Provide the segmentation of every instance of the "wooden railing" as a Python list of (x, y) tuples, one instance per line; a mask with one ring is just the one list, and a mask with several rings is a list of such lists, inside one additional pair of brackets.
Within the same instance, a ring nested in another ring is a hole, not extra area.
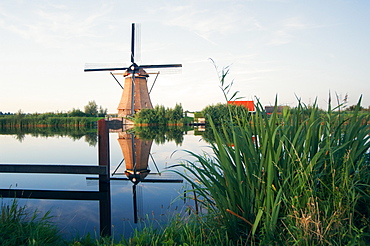
[(98, 165), (64, 165), (30, 164), (0, 164), (0, 173), (30, 173), (53, 174), (94, 174), (99, 175), (99, 191), (76, 191), (54, 190), (36, 190), (14, 189), (0, 189), (0, 197), (15, 198), (55, 199), (66, 200), (95, 200), (99, 201), (100, 232), (101, 235), (111, 235), (111, 209), (110, 178), (109, 171), (110, 173), (109, 132), (108, 123), (103, 119), (98, 121)]

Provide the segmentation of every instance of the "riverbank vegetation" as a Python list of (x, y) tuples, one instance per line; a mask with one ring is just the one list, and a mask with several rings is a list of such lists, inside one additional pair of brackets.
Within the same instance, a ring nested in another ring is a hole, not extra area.
[(246, 107), (237, 105), (222, 103), (217, 103), (219, 104), (206, 106), (201, 112), (202, 116), (207, 116), (206, 121), (206, 126), (211, 127), (210, 120), (211, 119), (214, 125), (218, 126), (223, 124), (223, 122), (228, 121), (230, 120), (230, 116), (229, 111), (233, 112), (232, 116), (234, 123), (238, 123), (242, 116), (245, 116), (249, 118), (252, 112), (248, 112), (248, 110)]
[[(19, 110), (16, 114), (8, 113), (4, 114), (0, 112), (0, 129), (26, 129), (48, 127), (64, 127), (91, 128), (96, 127), (96, 122), (101, 119), (107, 116), (107, 109), (98, 106), (95, 101), (91, 101), (84, 107), (84, 111), (74, 108), (70, 111), (66, 112), (30, 113), (26, 114)], [(140, 126), (169, 125), (186, 125), (193, 121), (193, 117), (187, 117), (180, 103), (173, 108), (166, 108), (162, 105), (158, 105), (153, 109), (143, 109), (136, 113), (134, 117), (129, 119), (133, 120), (135, 124)]]
[(91, 128), (96, 126), (96, 121), (102, 118), (92, 117), (73, 117), (57, 116), (53, 116), (45, 114), (30, 114), (26, 115), (18, 115), (0, 116), (0, 129), (9, 129), (13, 128), (24, 129), (36, 128), (45, 127), (78, 127), (87, 127)]
[(108, 109), (103, 109), (101, 105), (99, 108), (95, 101), (89, 101), (87, 105), (84, 108), (84, 112), (79, 109), (74, 108), (67, 112), (58, 112), (36, 113), (23, 113), (21, 109), (16, 113), (0, 114), (0, 129), (10, 129), (14, 128), (25, 129), (45, 127), (86, 127), (91, 128), (96, 126), (96, 121), (100, 119), (106, 115)]
[(158, 125), (154, 127), (145, 127), (136, 126), (131, 130), (128, 132), (132, 132), (139, 137), (138, 138), (145, 140), (153, 140), (158, 144), (163, 144), (168, 141), (174, 141), (177, 145), (181, 145), (184, 139), (184, 134), (191, 129), (189, 126), (185, 125)]
[(143, 109), (136, 113), (134, 117), (134, 123), (138, 125), (172, 125), (185, 124), (191, 121), (189, 118), (184, 116), (184, 112), (183, 108), (181, 104), (176, 104), (174, 108), (166, 108), (162, 105), (158, 105), (151, 109)]

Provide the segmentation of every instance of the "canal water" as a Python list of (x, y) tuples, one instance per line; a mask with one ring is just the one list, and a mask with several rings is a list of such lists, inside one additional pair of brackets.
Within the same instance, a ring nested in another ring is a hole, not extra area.
[[(2, 204), (10, 204), (14, 198), (12, 190), (39, 191), (51, 191), (52, 198), (36, 199), (26, 195), (16, 199), (21, 206), (25, 205), (31, 211), (36, 209), (42, 214), (49, 211), (53, 221), (67, 238), (85, 234), (99, 235), (102, 221), (109, 221), (112, 235), (117, 238), (130, 236), (135, 227), (139, 229), (147, 225), (162, 226), (176, 214), (188, 213), (194, 204), (191, 200), (184, 200), (184, 191), (190, 189), (185, 181), (181, 182), (182, 178), (175, 173), (167, 171), (169, 166), (180, 163), (191, 158), (184, 150), (189, 150), (199, 154), (210, 151), (209, 144), (204, 141), (200, 135), (195, 135), (193, 131), (188, 131), (180, 139), (167, 141), (163, 138), (159, 141), (154, 140), (144, 141), (149, 155), (141, 159), (147, 160), (147, 165), (143, 169), (147, 170), (140, 180), (129, 180), (129, 156), (124, 156), (125, 143), (122, 139), (122, 133), (113, 132), (109, 133), (110, 143), (110, 176), (113, 178), (105, 189), (108, 189), (109, 203), (102, 206), (99, 200), (89, 199), (60, 199), (53, 196), (61, 191), (99, 191), (98, 175), (54, 174), (20, 173), (0, 173), (0, 187), (4, 195), (0, 199)], [(60, 136), (56, 135), (47, 137), (28, 134), (0, 134), (0, 164), (57, 165), (63, 164), (74, 165), (98, 165), (98, 145), (91, 136), (79, 137)], [(138, 137), (131, 134), (123, 136), (126, 140), (130, 140), (136, 147), (140, 145), (137, 141)]]

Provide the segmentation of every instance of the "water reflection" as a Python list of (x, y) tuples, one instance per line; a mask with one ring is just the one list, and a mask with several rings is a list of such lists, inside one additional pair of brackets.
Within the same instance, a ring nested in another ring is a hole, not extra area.
[[(44, 127), (22, 128), (0, 128), (0, 135), (14, 135), (17, 140), (23, 142), (27, 134), (33, 137), (56, 137), (54, 136), (68, 137), (74, 140), (78, 140), (84, 137), (84, 141), (88, 143), (90, 147), (91, 146), (96, 146), (98, 140), (97, 135), (97, 129), (93, 128), (81, 127), (78, 126), (74, 127)], [(168, 141), (175, 141), (176, 145), (181, 145), (184, 139), (182, 135), (188, 131), (193, 129), (188, 126), (172, 126), (160, 125), (162, 126), (150, 127), (135, 127), (129, 130), (130, 133), (135, 133), (136, 137), (145, 140), (151, 140), (159, 144), (163, 144)], [(122, 127), (122, 122), (115, 122), (110, 124), (112, 130), (120, 131)]]
[(184, 137), (184, 133), (185, 133), (191, 129), (190, 127), (186, 126), (172, 126), (160, 125), (162, 126), (152, 127), (135, 127), (131, 130), (141, 139), (150, 140), (154, 140), (156, 143), (161, 144), (165, 143), (167, 141), (174, 141), (177, 145), (181, 145), (183, 141)]
[[(178, 127), (175, 132), (173, 127), (171, 131), (160, 131), (160, 128), (153, 128), (157, 130), (147, 131), (143, 131), (150, 128), (132, 128), (124, 131), (122, 128), (113, 127), (115, 129), (110, 132), (118, 132), (118, 142), (122, 151), (123, 159), (114, 171), (111, 179), (115, 179), (115, 177), (124, 174), (133, 184), (132, 188), (134, 215), (134, 223), (138, 223), (138, 217), (137, 186), (140, 182), (163, 183), (183, 183), (182, 179), (154, 178), (147, 178), (151, 171), (148, 166), (150, 156), (156, 168), (157, 173), (150, 173), (153, 175), (161, 175), (153, 157), (150, 152), (152, 147), (153, 139), (161, 133), (162, 133), (165, 139), (170, 137), (166, 137), (166, 135), (171, 136), (176, 136), (178, 140), (183, 140), (183, 131)], [(118, 171), (124, 162), (125, 166), (125, 171), (122, 173)], [(126, 180), (123, 178), (116, 178), (122, 180)], [(145, 138), (138, 137), (140, 136), (145, 136)], [(176, 134), (170, 135), (171, 132)], [(167, 128), (161, 128), (164, 129), (169, 129)]]
[(53, 190), (9, 189), (0, 189), (0, 197), (7, 198), (45, 199), (56, 200), (69, 200), (92, 201), (99, 201), (99, 209), (100, 231), (100, 235), (111, 235), (111, 201), (110, 186), (109, 182), (106, 182), (107, 178), (103, 173), (105, 172), (104, 167), (98, 166), (83, 166), (61, 165), (54, 165), (50, 166), (46, 165), (12, 165), (0, 164), (0, 172), (5, 173), (23, 173), (27, 174), (32, 173), (66, 174), (99, 174), (99, 191), (81, 191)]
[(119, 135), (118, 141), (121, 148), (125, 163), (126, 167), (125, 174), (134, 184), (138, 184), (141, 181), (148, 175), (150, 171), (148, 168), (148, 162), (151, 148), (152, 144), (152, 140), (144, 140), (139, 138), (133, 133), (121, 132), (117, 134)]
[[(16, 198), (62, 200), (91, 201), (99, 201), (99, 215), (100, 233), (104, 235), (111, 235), (112, 215), (111, 209), (112, 205), (111, 180), (119, 180), (119, 182), (132, 182), (133, 213), (134, 223), (138, 223), (138, 205), (140, 198), (138, 191), (138, 185), (140, 182), (161, 183), (166, 183), (183, 182), (179, 179), (167, 179), (159, 175), (159, 170), (151, 153), (153, 139), (141, 139), (141, 135), (149, 136), (148, 132), (155, 133), (158, 137), (158, 131), (141, 131), (145, 133), (143, 134), (133, 129), (124, 132), (123, 129), (114, 129), (118, 136), (118, 143), (121, 150), (123, 159), (116, 169), (110, 174), (110, 165), (109, 154), (105, 153), (105, 160), (98, 159), (99, 165), (31, 165), (23, 165), (18, 164), (14, 165), (0, 164), (0, 172), (7, 173), (19, 173), (28, 174), (33, 173), (56, 174), (86, 174), (99, 176), (87, 179), (95, 179), (99, 181), (98, 191), (60, 190), (44, 190), (21, 188), (23, 189), (0, 189), (0, 196), (7, 198)], [(100, 132), (91, 134), (92, 139), (99, 139), (99, 153), (104, 149), (109, 148), (109, 137), (108, 128), (103, 139)], [(168, 132), (164, 139), (171, 138), (179, 140), (184, 137), (175, 135), (183, 130), (177, 129), (174, 134)], [(156, 170), (151, 171), (148, 166), (149, 159), (153, 160)], [(178, 144), (181, 141), (174, 141)], [(25, 135), (18, 134), (24, 137)]]
[(18, 141), (23, 142), (27, 134), (28, 135), (38, 138), (39, 137), (54, 137), (58, 136), (63, 137), (68, 137), (74, 140), (78, 140), (84, 137), (85, 142), (86, 142), (91, 146), (96, 146), (98, 140), (97, 137), (97, 128), (90, 128), (82, 127), (76, 126), (78, 127), (44, 127), (22, 128), (0, 128), (0, 135), (14, 135)]

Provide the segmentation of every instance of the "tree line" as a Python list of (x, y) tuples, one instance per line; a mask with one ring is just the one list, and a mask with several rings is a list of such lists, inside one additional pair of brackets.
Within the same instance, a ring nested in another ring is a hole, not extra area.
[(98, 106), (96, 102), (93, 100), (88, 102), (88, 104), (84, 106), (84, 111), (83, 111), (78, 108), (71, 108), (73, 109), (66, 112), (58, 112), (34, 113), (25, 113), (20, 109), (15, 113), (8, 112), (4, 113), (0, 110), (0, 116), (15, 115), (19, 117), (26, 116), (33, 116), (37, 117), (37, 116), (41, 115), (45, 117), (104, 117), (107, 113), (107, 108), (103, 108), (102, 106)]
[(70, 111), (66, 112), (58, 112), (36, 113), (23, 113), (21, 109), (16, 113), (12, 114), (10, 113), (4, 114), (0, 113), (0, 129), (16, 128), (25, 129), (39, 127), (88, 127), (90, 128), (96, 126), (96, 117), (103, 117), (107, 114), (107, 109), (103, 109), (101, 105), (99, 108), (95, 101), (89, 101), (87, 105), (84, 107), (84, 111), (74, 108)]
[(137, 124), (157, 124), (161, 125), (172, 124), (176, 124), (183, 123), (184, 116), (184, 112), (181, 104), (176, 104), (176, 105), (173, 109), (171, 108), (166, 108), (162, 105), (158, 105), (153, 108), (154, 109), (143, 109), (138, 112), (134, 115), (134, 122)]

